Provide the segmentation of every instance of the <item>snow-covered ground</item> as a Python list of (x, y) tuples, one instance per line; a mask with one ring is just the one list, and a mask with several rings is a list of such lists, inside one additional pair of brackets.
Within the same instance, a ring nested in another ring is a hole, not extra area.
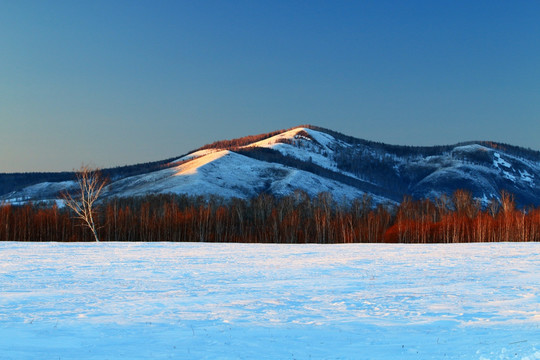
[(520, 243), (433, 245), (285, 245), (158, 243), (107, 243), (93, 244), (23, 243), (0, 243), (0, 359), (374, 359), (540, 359), (540, 243)]

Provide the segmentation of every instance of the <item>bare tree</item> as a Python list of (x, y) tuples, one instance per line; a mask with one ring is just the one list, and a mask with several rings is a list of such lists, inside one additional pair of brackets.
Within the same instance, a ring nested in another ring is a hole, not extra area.
[(86, 226), (90, 229), (96, 241), (99, 242), (95, 218), (96, 208), (96, 203), (103, 189), (107, 182), (103, 177), (99, 169), (93, 169), (88, 166), (84, 165), (76, 173), (77, 183), (79, 188), (75, 196), (68, 192), (63, 192), (62, 197), (66, 205), (76, 214), (76, 218), (81, 219)]

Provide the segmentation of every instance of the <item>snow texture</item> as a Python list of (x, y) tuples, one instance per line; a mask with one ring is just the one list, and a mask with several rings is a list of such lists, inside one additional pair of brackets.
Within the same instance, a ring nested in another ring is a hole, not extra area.
[(39, 199), (39, 201), (52, 202), (56, 202), (57, 206), (62, 207), (64, 206), (63, 201), (59, 200), (57, 196), (49, 198), (47, 195), (54, 194), (59, 194), (63, 192), (76, 190), (77, 186), (76, 181), (65, 181), (61, 182), (45, 182), (32, 185), (24, 188), (23, 190), (9, 194), (2, 200), (13, 205), (23, 205), (27, 203), (29, 199)]
[[(296, 190), (303, 190), (311, 196), (315, 196), (322, 192), (331, 192), (336, 200), (349, 200), (363, 196), (364, 192), (355, 188), (333, 180), (327, 179), (306, 171), (299, 170), (279, 164), (263, 162), (226, 150), (211, 152), (175, 167), (119, 180), (107, 189), (114, 193), (119, 193), (123, 196), (141, 196), (151, 193), (166, 193), (187, 194), (195, 196), (203, 196), (211, 194), (217, 194), (226, 198), (248, 198), (256, 196), (262, 191), (267, 191), (277, 195), (287, 195), (292, 193)], [(374, 202), (379, 203), (387, 202), (384, 198), (374, 196)]]
[(530, 187), (531, 186), (532, 186), (534, 182), (532, 175), (527, 172), (527, 170), (523, 170), (522, 172), (521, 170), (519, 171), (520, 175), (522, 181), (528, 183)]
[[(278, 151), (283, 155), (289, 156), (304, 161), (310, 161), (322, 167), (338, 172), (342, 172), (337, 167), (337, 165), (333, 159), (334, 152), (333, 148), (338, 141), (331, 135), (305, 128), (299, 127), (249, 145), (244, 147), (256, 147), (271, 148)], [(315, 141), (302, 135), (302, 133), (308, 133)], [(284, 140), (292, 142), (294, 145), (280, 142)]]
[(55, 243), (0, 243), (0, 359), (361, 359), (540, 359), (540, 243), (521, 243), (424, 245), (299, 245), (148, 243), (59, 244)]

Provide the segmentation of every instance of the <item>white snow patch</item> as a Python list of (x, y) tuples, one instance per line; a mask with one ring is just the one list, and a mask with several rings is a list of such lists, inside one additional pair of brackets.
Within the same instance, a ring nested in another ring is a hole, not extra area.
[(479, 144), (470, 144), (468, 145), (464, 145), (455, 147), (452, 151), (453, 152), (473, 152), (484, 151), (488, 152), (491, 150), (487, 148), (486, 147)]
[(309, 134), (312, 138), (324, 148), (331, 150), (338, 144), (343, 147), (350, 147), (351, 145), (344, 142), (338, 140), (331, 135), (323, 132), (307, 128), (302, 127), (298, 127), (263, 140), (251, 144), (247, 146), (270, 147), (275, 144), (284, 139), (291, 140), (303, 140), (307, 142), (313, 141), (309, 138), (299, 133), (304, 132)]
[[(32, 185), (24, 188), (16, 193), (17, 197), (11, 198), (12, 202), (16, 202), (19, 201), (23, 203), (27, 202), (28, 199), (39, 198), (43, 198), (43, 194), (54, 194), (59, 193), (65, 191), (70, 191), (77, 187), (76, 181), (64, 181), (60, 182), (44, 182)], [(9, 193), (6, 197), (7, 198), (11, 197)]]
[(484, 192), (481, 198), (479, 198), (480, 201), (482, 206), (488, 206), (491, 202), (492, 199), (498, 199), (492, 194), (490, 194), (489, 198)]
[[(336, 172), (345, 173), (349, 176), (357, 177), (353, 175), (339, 170), (334, 160), (334, 149), (338, 146), (344, 147), (344, 143), (337, 140), (331, 135), (307, 128), (295, 128), (267, 139), (245, 146), (248, 147), (257, 147), (270, 148), (279, 151), (282, 155), (290, 156), (305, 162), (311, 162), (317, 165)], [(316, 142), (301, 134), (303, 131), (310, 135)], [(294, 145), (281, 141), (286, 140), (293, 142)]]
[(211, 152), (204, 155), (196, 158), (190, 161), (175, 168), (176, 172), (176, 176), (184, 175), (193, 174), (197, 173), (198, 169), (214, 161), (232, 153), (227, 150), (220, 150), (222, 151)]
[(519, 170), (521, 180), (527, 183), (531, 186), (534, 184), (534, 179), (532, 175), (527, 172), (527, 170), (522, 170), (524, 171)]
[(508, 169), (511, 169), (511, 164), (502, 158), (500, 154), (498, 153), (494, 153), (495, 159), (493, 160), (494, 162), (494, 166), (498, 168), (500, 168), (500, 166), (502, 166)]
[[(294, 140), (296, 135), (302, 131), (306, 131), (306, 128), (297, 128), (290, 130), (260, 141), (250, 144), (244, 147), (271, 147), (276, 144), (280, 143), (281, 140), (290, 140), (290, 141)], [(311, 139), (303, 138), (307, 141), (311, 141)]]
[(0, 200), (0, 204), (2, 203), (20, 206), (27, 204), (31, 201), (33, 202), (54, 203), (60, 208), (64, 207), (64, 201), (54, 197), (63, 192), (68, 191), (72, 191), (77, 188), (77, 184), (73, 181), (64, 181), (60, 182), (45, 182), (36, 184), (23, 188), (22, 190), (5, 195)]
[(494, 158), (493, 163), (495, 167), (501, 171), (503, 177), (513, 182), (514, 182), (518, 181), (515, 175), (509, 172), (510, 171), (514, 171), (510, 163), (503, 159), (500, 154), (496, 152), (495, 154), (494, 152)]
[(196, 151), (177, 159), (172, 162), (173, 163), (191, 160), (200, 157), (211, 153), (220, 151), (220, 149), (205, 149), (197, 151)]
[(311, 136), (319, 143), (328, 149), (331, 149), (334, 144), (336, 143), (336, 139), (332, 136), (328, 134), (314, 130), (306, 128), (301, 129), (305, 131)]
[(512, 174), (506, 171), (502, 171), (503, 175), (506, 179), (513, 181), (511, 182), (516, 182), (516, 177)]

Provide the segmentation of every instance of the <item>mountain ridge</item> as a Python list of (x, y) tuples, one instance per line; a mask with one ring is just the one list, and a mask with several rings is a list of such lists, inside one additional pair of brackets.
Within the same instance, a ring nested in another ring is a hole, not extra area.
[[(159, 161), (102, 170), (112, 180), (105, 193), (106, 197), (140, 196), (151, 193), (173, 193), (205, 196), (218, 195), (228, 198), (247, 198), (263, 193), (282, 196), (300, 189), (312, 197), (321, 192), (329, 192), (340, 202), (367, 195), (373, 196), (376, 203), (397, 203), (407, 194), (415, 198), (432, 198), (449, 194), (458, 189), (468, 190), (485, 205), (505, 190), (515, 195), (517, 206), (540, 205), (540, 151), (489, 141), (468, 141), (452, 145), (426, 146), (391, 145), (357, 138), (314, 125), (301, 125), (296, 127), (207, 144), (182, 156)], [(25, 178), (22, 174), (0, 174), (0, 200), (13, 203), (54, 199), (61, 187), (73, 188), (73, 173), (66, 172), (56, 176), (52, 173), (30, 174)], [(9, 177), (22, 179), (17, 187), (1, 186)]]

